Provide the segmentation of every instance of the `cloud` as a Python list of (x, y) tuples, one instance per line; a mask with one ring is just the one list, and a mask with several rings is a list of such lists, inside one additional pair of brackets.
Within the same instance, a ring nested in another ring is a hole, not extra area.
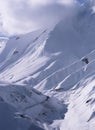
[(69, 5), (73, 4), (75, 1), (73, 0), (59, 0), (58, 2), (62, 4)]
[(10, 33), (8, 34), (22, 33), (29, 32), (37, 29), (43, 27), (47, 27), (51, 26), (56, 23), (58, 19), (59, 19), (66, 13), (65, 11), (66, 7), (65, 6), (69, 5), (69, 6), (73, 4), (74, 2), (74, 0), (4, 0), (0, 2), (0, 10), (2, 21), (3, 29), (4, 31)]

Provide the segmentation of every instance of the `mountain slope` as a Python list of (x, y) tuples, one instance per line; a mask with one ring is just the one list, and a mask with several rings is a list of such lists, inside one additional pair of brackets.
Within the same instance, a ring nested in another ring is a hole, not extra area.
[(2, 43), (0, 58), (0, 102), (6, 103), (15, 108), (18, 112), (14, 113), (16, 118), (25, 119), (30, 122), (46, 130), (81, 130), (79, 129), (88, 130), (95, 130), (95, 68), (95, 27), (95, 14), (93, 13), (92, 6), (88, 6), (88, 4), (85, 4), (77, 8), (79, 10), (70, 17), (66, 17), (66, 19), (59, 22), (52, 31), (48, 29), (37, 30), (37, 31), (27, 34), (13, 37), (9, 39), (7, 43), (6, 42)]

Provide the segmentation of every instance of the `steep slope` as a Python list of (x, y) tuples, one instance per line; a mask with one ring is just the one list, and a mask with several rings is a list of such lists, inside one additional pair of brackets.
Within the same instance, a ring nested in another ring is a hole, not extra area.
[(24, 35), (13, 37), (3, 44), (2, 49), (0, 56), (0, 89), (0, 101), (4, 103), (8, 103), (10, 106), (15, 107), (18, 112), (15, 115), (16, 118), (26, 119), (29, 122), (33, 123), (38, 126), (46, 130), (81, 130), (79, 129), (88, 130), (95, 130), (95, 86), (95, 35), (95, 15), (92, 6), (87, 3), (79, 7), (76, 13), (74, 13), (71, 17), (67, 17), (65, 20), (61, 20), (51, 32), (49, 29), (44, 29), (40, 30)]
[[(0, 104), (2, 107), (2, 104), (7, 103), (17, 109), (18, 112), (15, 113), (16, 118), (22, 118), (28, 120), (30, 122), (35, 124), (36, 125), (40, 125), (40, 127), (43, 127), (44, 125), (48, 127), (47, 124), (50, 124), (54, 121), (52, 120), (64, 118), (64, 114), (66, 111), (66, 106), (59, 102), (57, 99), (51, 98), (42, 94), (36, 90), (32, 88), (27, 88), (23, 86), (19, 85), (5, 83), (1, 82), (0, 85), (0, 103), (3, 103), (1, 104)], [(63, 108), (64, 105), (64, 110)], [(60, 113), (62, 112), (63, 114)]]
[[(25, 36), (19, 36), (15, 38), (13, 38), (8, 42), (6, 47), (0, 57), (1, 57), (1, 70), (6, 69), (1, 75), (7, 79), (7, 74), (10, 75), (10, 73), (18, 77), (10, 79), (8, 75), (8, 80), (12, 80), (13, 81), (25, 78), (27, 74), (27, 76), (32, 75), (39, 72), (40, 74), (40, 69), (41, 67), (41, 72), (42, 74), (42, 70), (47, 70), (46, 68), (50, 67), (49, 68), (48, 70), (52, 71), (54, 71), (52, 72), (47, 75), (48, 76), (59, 69), (61, 68), (65, 68), (67, 66), (72, 64), (72, 63), (77, 61), (81, 59), (81, 58), (89, 53), (95, 49), (95, 46), (94, 41), (95, 43), (94, 32), (95, 32), (94, 23), (95, 15), (91, 12), (89, 8), (84, 7), (80, 7), (79, 11), (72, 16), (73, 17), (68, 17), (64, 20), (63, 20), (55, 27), (51, 33), (49, 33), (49, 30), (45, 30), (45, 29), (28, 34)], [(20, 77), (20, 75), (22, 71), (26, 74), (24, 75), (23, 73)], [(21, 70), (19, 69), (17, 73), (17, 68), (21, 68)], [(5, 67), (9, 65), (8, 69)], [(36, 63), (37, 68), (33, 66), (35, 66)], [(16, 73), (12, 71), (16, 70)], [(28, 70), (31, 70), (29, 74)], [(50, 70), (50, 69), (52, 65), (52, 69)], [(28, 47), (26, 46), (31, 45)], [(24, 67), (19, 67), (22, 66)], [(28, 68), (29, 68), (31, 69), (27, 69)]]

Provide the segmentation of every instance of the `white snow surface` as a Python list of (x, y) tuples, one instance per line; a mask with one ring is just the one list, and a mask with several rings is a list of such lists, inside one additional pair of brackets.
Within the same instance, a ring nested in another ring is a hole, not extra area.
[[(84, 5), (80, 7), (78, 12), (71, 17), (67, 17), (65, 20), (61, 20), (53, 29), (42, 29), (23, 35), (15, 36), (8, 39), (0, 38), (0, 108), (1, 106), (0, 112), (10, 107), (10, 121), (18, 123), (18, 125), (14, 124), (15, 125), (10, 124), (11, 128), (9, 127), (12, 130), (15, 128), (15, 130), (29, 130), (34, 129), (40, 130), (40, 128), (47, 130), (95, 130), (95, 15), (91, 9), (92, 8)], [(1, 124), (2, 122), (0, 117), (0, 129), (7, 130)], [(88, 59), (88, 64), (82, 59)], [(36, 129), (33, 125), (33, 124), (37, 126)], [(11, 114), (14, 113), (14, 115)]]

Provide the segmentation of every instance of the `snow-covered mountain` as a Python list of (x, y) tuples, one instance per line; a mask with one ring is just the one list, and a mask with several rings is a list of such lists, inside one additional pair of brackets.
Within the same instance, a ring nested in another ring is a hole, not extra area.
[[(0, 116), (0, 121), (2, 123), (1, 118), (5, 118), (3, 114), (6, 110), (5, 121), (6, 127), (0, 123), (0, 129), (7, 130), (8, 125), (10, 130), (16, 129), (14, 130), (32, 130), (40, 130), (40, 128), (47, 130), (81, 130), (79, 129), (88, 130), (95, 130), (95, 17), (94, 8), (93, 4), (90, 5), (87, 3), (78, 6), (77, 12), (72, 15), (61, 20), (52, 30), (44, 28), (24, 35), (14, 36), (8, 39), (4, 38), (0, 38)], [(8, 124), (7, 118), (9, 118), (9, 122)]]

